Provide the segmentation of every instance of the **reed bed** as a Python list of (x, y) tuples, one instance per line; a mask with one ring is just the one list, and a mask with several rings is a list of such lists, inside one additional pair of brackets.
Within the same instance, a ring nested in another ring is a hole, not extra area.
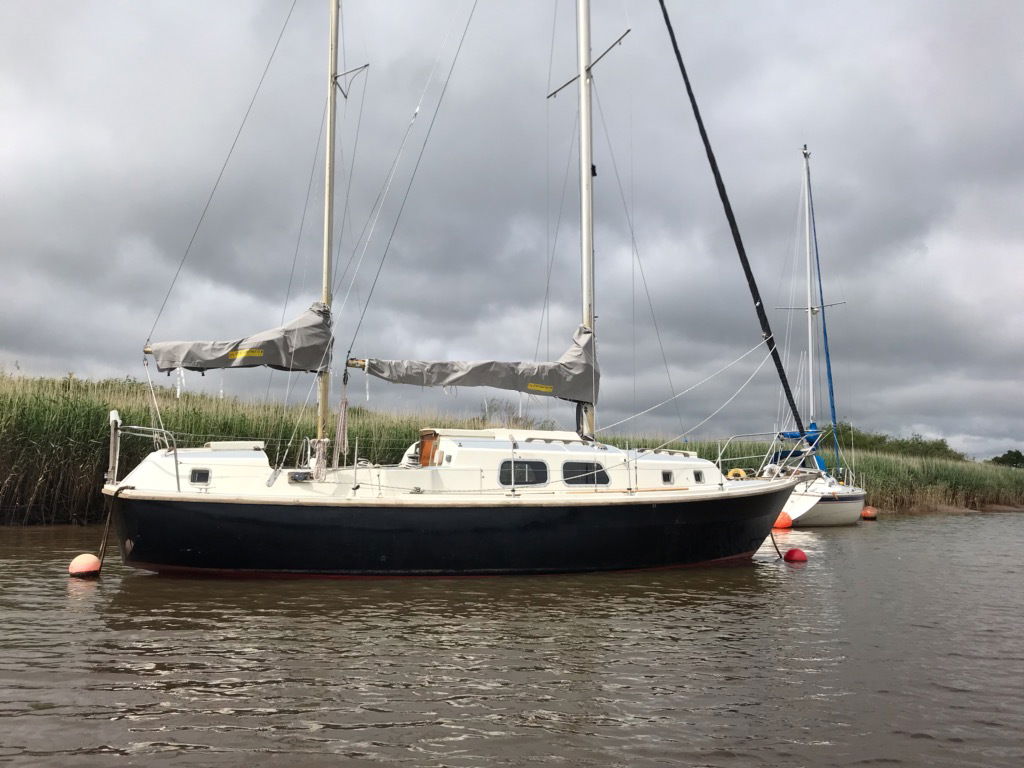
[(940, 507), (957, 507), (971, 509), (981, 509), (987, 506), (1024, 507), (1024, 470), (989, 463), (926, 457), (902, 456), (879, 452), (857, 452), (856, 459), (858, 483), (867, 490), (869, 503), (884, 510), (895, 511), (924, 511)]
[[(153, 423), (152, 397), (146, 384), (132, 379), (91, 381), (68, 377), (61, 379), (23, 378), (0, 373), (0, 524), (90, 523), (102, 518), (103, 499), (98, 492), (106, 468), (110, 410), (117, 408), (124, 424), (149, 425)], [(1024, 471), (987, 463), (901, 456), (883, 452), (858, 452), (858, 481), (868, 490), (870, 503), (893, 512), (938, 505), (977, 508), (987, 505), (1024, 506)], [(303, 438), (315, 432), (313, 409), (183, 393), (179, 400), (169, 388), (157, 388), (156, 396), (164, 427), (176, 434), (180, 448), (217, 439), (260, 439), (266, 442), (271, 461), (294, 461)], [(486, 415), (455, 417), (426, 412), (409, 413), (377, 412), (357, 407), (350, 410), (350, 446), (359, 445), (359, 456), (374, 462), (395, 463), (424, 426), (478, 428), (499, 423), (527, 428), (535, 424), (516, 420), (512, 408), (489, 408)], [(733, 442), (723, 454), (723, 466), (754, 469), (767, 449), (767, 443)], [(135, 436), (122, 439), (121, 468), (133, 467), (153, 447), (149, 441)], [(669, 444), (664, 447), (694, 451), (704, 458), (717, 459), (724, 441), (708, 440)], [(655, 435), (607, 437), (612, 444), (637, 448), (662, 446), (663, 440)]]

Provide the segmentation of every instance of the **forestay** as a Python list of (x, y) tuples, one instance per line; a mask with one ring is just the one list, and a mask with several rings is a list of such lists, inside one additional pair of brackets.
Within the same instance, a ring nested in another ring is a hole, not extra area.
[(572, 345), (556, 362), (448, 361), (423, 361), (366, 359), (365, 365), (366, 372), (379, 378), (396, 383), (424, 386), (486, 386), (592, 404), (596, 403), (600, 376), (595, 354), (593, 332), (581, 325), (574, 334)]
[(324, 304), (317, 302), (299, 317), (282, 326), (231, 341), (178, 341), (153, 343), (145, 350), (154, 357), (158, 370), (162, 372), (180, 368), (196, 371), (224, 368), (241, 368), (265, 366), (281, 370), (317, 372), (325, 370), (330, 366), (332, 341), (330, 309)]

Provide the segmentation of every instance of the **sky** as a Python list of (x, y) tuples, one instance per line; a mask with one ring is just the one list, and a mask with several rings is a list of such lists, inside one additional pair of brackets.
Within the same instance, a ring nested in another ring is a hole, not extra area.
[[(905, 0), (840, 2), (669, 1), (669, 11), (776, 337), (786, 341), (788, 367), (806, 419), (805, 315), (778, 307), (803, 306), (802, 145), (808, 144), (839, 417), (867, 430), (942, 439), (975, 458), (1024, 447), (1021, 385), (1024, 356), (1024, 150), (1024, 62), (1019, 43), (1024, 3)], [(146, 377), (141, 350), (147, 340), (238, 338), (298, 314), (319, 296), (328, 3), (320, 0), (135, 0), (4, 0), (0, 5), (0, 370), (21, 376)], [(575, 74), (575, 10), (571, 2), (344, 2), (343, 66), (370, 68), (345, 82), (348, 96), (338, 109), (336, 355), (415, 359), (555, 360), (565, 349), (581, 317), (575, 88), (545, 97)], [(772, 431), (783, 423), (778, 378), (759, 348), (761, 333), (656, 2), (593, 2), (592, 45), (595, 56), (631, 30), (594, 68), (595, 260), (598, 344), (602, 374), (598, 427), (610, 425), (687, 392), (612, 430), (701, 437)], [(446, 413), (480, 413), (486, 397), (507, 401), (530, 417), (572, 428), (571, 404), (485, 389), (434, 391), (371, 380), (356, 371), (349, 386), (353, 402), (375, 409), (426, 410), (437, 427)], [(255, 370), (185, 376), (185, 388), (253, 398), (306, 398), (312, 377)]]

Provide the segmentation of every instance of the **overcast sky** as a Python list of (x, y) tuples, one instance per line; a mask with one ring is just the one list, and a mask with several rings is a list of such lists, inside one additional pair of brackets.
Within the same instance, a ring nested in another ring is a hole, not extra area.
[[(804, 346), (801, 317), (777, 308), (801, 302), (800, 146), (809, 144), (824, 278), (828, 317), (840, 417), (866, 429), (937, 437), (979, 458), (1024, 446), (1021, 382), (1024, 357), (1024, 150), (1023, 4), (1012, 2), (770, 2), (673, 0), (669, 9), (770, 317), (780, 339), (792, 319), (794, 375)], [(143, 2), (3, 0), (0, 4), (0, 367), (23, 375), (145, 376), (141, 352), (291, 7), (291, 0), (155, 0)], [(572, 3), (479, 0), (353, 352), (382, 358), (519, 359), (553, 359), (565, 350), (580, 315), (574, 88), (546, 100), (545, 95), (575, 74), (575, 12)], [(624, 418), (695, 384), (758, 344), (760, 332), (656, 2), (595, 2), (592, 37), (596, 56), (628, 28), (633, 31), (595, 69), (597, 339), (603, 376), (598, 426)], [(323, 182), (316, 151), (325, 97), (327, 1), (299, 0), (152, 340), (240, 337), (301, 312), (318, 294)], [(345, 2), (345, 66), (371, 65), (352, 85), (339, 127), (339, 230), (353, 163), (340, 261), (348, 263), (418, 103), (423, 99), (354, 284), (346, 277), (336, 295), (336, 359), (347, 350), (472, 7), (472, 2)], [(691, 393), (619, 429), (674, 435), (690, 430), (729, 399), (762, 362), (760, 350)], [(771, 431), (779, 421), (779, 383), (769, 363), (720, 414), (693, 435)], [(491, 389), (433, 392), (372, 380), (368, 407), (479, 412), (484, 396), (517, 398)], [(185, 378), (187, 388), (263, 397), (269, 373), (254, 370)], [(523, 405), (530, 415), (572, 425), (571, 405), (532, 398)], [(351, 385), (365, 404), (364, 376), (356, 372)], [(269, 384), (279, 398), (288, 376), (277, 373)], [(806, 383), (794, 382), (806, 410)], [(305, 395), (308, 376), (291, 382)], [(547, 293), (550, 322), (541, 325)]]

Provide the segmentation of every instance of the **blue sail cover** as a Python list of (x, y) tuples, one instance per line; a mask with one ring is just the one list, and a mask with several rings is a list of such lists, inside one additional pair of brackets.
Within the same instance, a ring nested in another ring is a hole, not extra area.
[(804, 435), (796, 431), (781, 432), (779, 437), (797, 440), (802, 439), (806, 440), (808, 444), (813, 446), (817, 444), (823, 434), (815, 422), (811, 422), (808, 427)]

